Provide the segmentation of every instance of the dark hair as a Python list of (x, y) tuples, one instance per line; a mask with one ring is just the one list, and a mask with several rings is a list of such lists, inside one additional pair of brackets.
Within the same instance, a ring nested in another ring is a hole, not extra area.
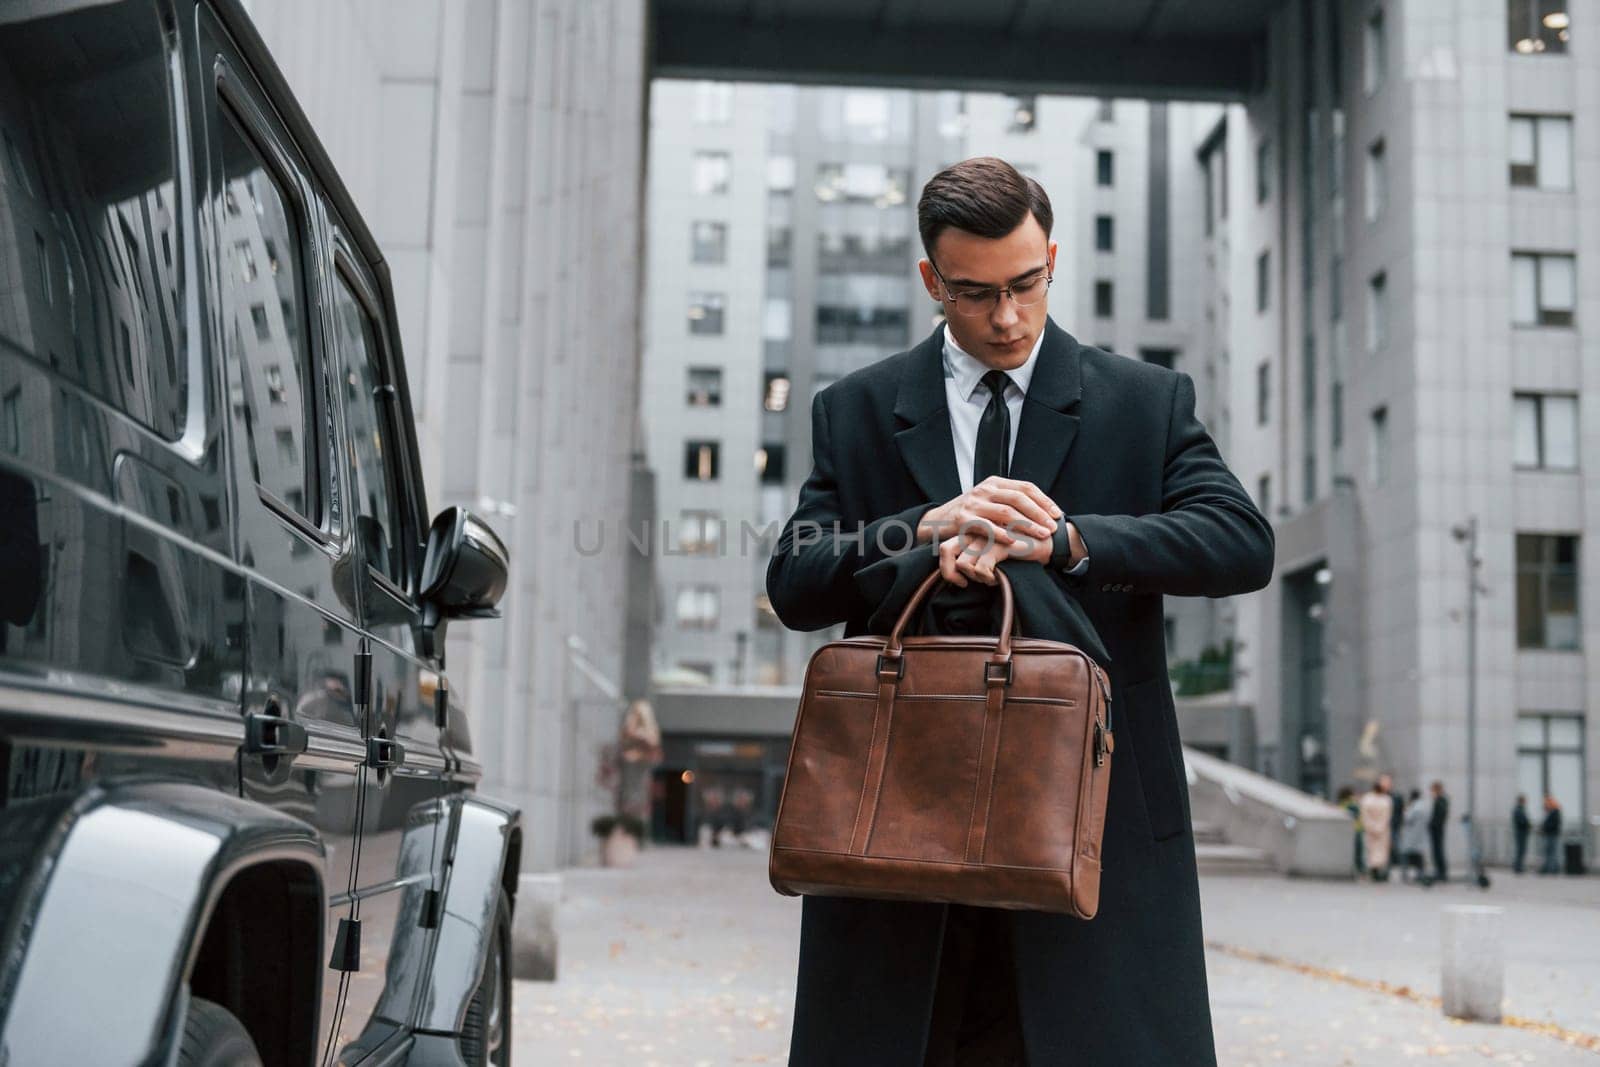
[(930, 179), (924, 187), (918, 205), (918, 226), (924, 249), (931, 259), (936, 240), (945, 229), (954, 228), (985, 238), (998, 239), (1009, 234), (1025, 221), (1030, 212), (1048, 237), (1052, 229), (1053, 214), (1048, 196), (1038, 182), (1021, 174), (1010, 163), (995, 157), (976, 157), (949, 166)]

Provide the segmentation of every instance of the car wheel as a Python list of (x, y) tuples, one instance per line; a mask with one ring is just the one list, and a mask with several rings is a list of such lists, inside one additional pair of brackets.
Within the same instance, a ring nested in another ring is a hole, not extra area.
[(250, 1035), (238, 1018), (221, 1005), (201, 998), (191, 998), (185, 1020), (183, 1038), (177, 1061), (178, 1067), (262, 1067), (262, 1061)]
[(501, 889), (488, 951), (478, 985), (468, 1006), (463, 1025), (460, 1047), (464, 1061), (473, 1067), (508, 1067), (511, 1061), (511, 906), (509, 896)]

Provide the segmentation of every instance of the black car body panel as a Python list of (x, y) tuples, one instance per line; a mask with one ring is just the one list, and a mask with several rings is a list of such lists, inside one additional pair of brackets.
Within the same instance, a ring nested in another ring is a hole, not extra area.
[[(191, 992), (235, 1011), (269, 1062), (388, 1060), (426, 1030), (430, 1048), (446, 1048), (465, 1011), (501, 887), (514, 895), (520, 815), (480, 797), (465, 717), (448, 696), (438, 605), (418, 593), (429, 516), (388, 267), (321, 145), (237, 0), (65, 0), (0, 20), (0, 938), (0, 1062), (33, 1063), (51, 1039), (63, 1042), (46, 1062), (159, 1062), (170, 1050)], [(339, 930), (359, 931), (361, 952), (330, 960)]]

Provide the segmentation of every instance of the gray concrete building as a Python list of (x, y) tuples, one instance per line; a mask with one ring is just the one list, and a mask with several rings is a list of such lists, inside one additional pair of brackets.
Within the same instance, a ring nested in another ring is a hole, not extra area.
[[(645, 65), (643, 0), (402, 0), (276, 0), (246, 5), (366, 216), (391, 266), (432, 509), (460, 503), (487, 517), (513, 551), (513, 576), (500, 624), (458, 624), (449, 633), (449, 677), (467, 707), (486, 791), (523, 805), (527, 829), (523, 863), (529, 871), (570, 865), (592, 849), (587, 820), (613, 803), (598, 773), (603, 747), (615, 739), (624, 689), (627, 558), (617, 537), (629, 516), (636, 440)], [(579, 553), (574, 526), (612, 534), (601, 551)]]
[[(1478, 815), (1492, 856), (1505, 856), (1513, 797), (1526, 792), (1536, 819), (1544, 791), (1561, 799), (1570, 831), (1594, 819), (1600, 787), (1595, 749), (1599, 586), (1583, 547), (1600, 528), (1594, 463), (1600, 416), (1590, 402), (1600, 369), (1600, 294), (1584, 266), (1600, 256), (1600, 51), (1584, 31), (1589, 5), (1561, 0), (1416, 1), (1404, 4), (1284, 4), (1271, 16), (1268, 43), (1269, 89), (1230, 109), (1213, 171), (1238, 176), (1220, 190), (1229, 220), (1207, 248), (1214, 355), (1231, 383), (1231, 448), (1238, 472), (1270, 511), (1278, 532), (1278, 572), (1271, 588), (1240, 603), (1237, 634), (1247, 649), (1240, 691), (1261, 710), (1262, 769), (1313, 793), (1392, 768), (1404, 787), (1441, 778), (1460, 812), (1467, 806), (1469, 747), (1475, 741)], [(1468, 559), (1458, 532), (1475, 519), (1477, 542), (1476, 730), (1469, 729)]]

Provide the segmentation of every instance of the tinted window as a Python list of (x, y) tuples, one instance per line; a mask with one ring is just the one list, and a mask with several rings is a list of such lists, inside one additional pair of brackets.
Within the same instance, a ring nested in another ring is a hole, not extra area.
[[(230, 359), (238, 361), (243, 395), (234, 397), (235, 410), (246, 420), (253, 477), (265, 490), (315, 524), (321, 524), (317, 450), (303, 444), (315, 441), (316, 390), (307, 352), (299, 228), (281, 178), (233, 118), (225, 114), (221, 121), (221, 156), (225, 174), (219, 238), (222, 262), (225, 325)], [(329, 518), (336, 523), (337, 515), (330, 501)]]
[(382, 371), (380, 350), (371, 317), (340, 273), (334, 296), (334, 322), (343, 364), (342, 376), (355, 492), (356, 524), (369, 564), (402, 586), (406, 583), (402, 534), (404, 530), (391, 468), (398, 460), (390, 416), (393, 393)]
[(188, 399), (179, 314), (182, 259), (166, 54), (153, 4), (143, 1), (93, 5), (49, 17), (30, 18), (18, 11), (0, 24), (0, 223), (0, 349), (18, 350), (171, 439), (183, 435)]

